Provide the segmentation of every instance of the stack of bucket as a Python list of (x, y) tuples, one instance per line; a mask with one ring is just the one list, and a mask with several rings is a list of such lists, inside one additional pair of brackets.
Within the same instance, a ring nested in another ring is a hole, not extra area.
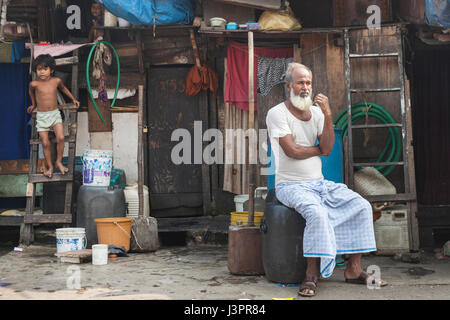
[[(83, 155), (83, 185), (87, 186), (102, 187), (109, 187), (110, 185), (111, 174), (113, 163), (113, 152), (109, 150), (86, 150)], [(110, 217), (106, 218), (94, 219), (97, 226), (97, 233), (98, 243), (102, 244), (120, 246), (124, 247), (126, 251), (129, 251), (130, 247), (131, 222), (132, 218), (126, 217)]]
[(77, 215), (77, 224), (78, 228), (65, 228), (56, 230), (57, 252), (80, 250), (85, 249), (88, 244), (92, 243), (92, 256), (93, 264), (106, 264), (105, 259), (105, 251), (107, 260), (107, 253), (109, 245), (124, 247), (127, 252), (130, 248), (131, 220), (133, 219), (125, 217), (125, 197), (122, 189), (113, 187), (110, 187), (113, 162), (113, 152), (109, 150), (86, 150), (83, 154), (82, 158), (83, 168), (83, 185), (80, 189), (78, 194)]

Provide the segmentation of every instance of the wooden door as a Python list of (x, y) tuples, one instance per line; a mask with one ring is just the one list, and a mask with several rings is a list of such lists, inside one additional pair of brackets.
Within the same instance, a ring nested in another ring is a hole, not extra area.
[[(185, 92), (185, 80), (190, 67), (170, 66), (154, 67), (148, 72), (148, 108), (147, 112), (148, 132), (148, 174), (151, 208), (151, 215), (156, 217), (197, 216), (203, 214), (202, 185), (202, 169), (201, 164), (194, 164), (193, 144), (194, 140), (194, 121), (201, 121), (201, 109), (200, 94), (193, 97), (187, 96)], [(172, 132), (177, 129), (185, 129), (189, 131), (191, 140), (191, 164), (174, 164), (171, 158), (172, 149), (181, 141), (171, 141)], [(202, 131), (206, 130), (205, 124)]]

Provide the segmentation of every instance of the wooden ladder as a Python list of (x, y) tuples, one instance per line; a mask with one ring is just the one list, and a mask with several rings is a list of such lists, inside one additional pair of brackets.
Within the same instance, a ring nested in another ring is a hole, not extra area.
[[(67, 174), (55, 173), (49, 178), (37, 172), (39, 143), (41, 143), (36, 129), (36, 111), (32, 115), (32, 134), (30, 142), (30, 162), (27, 189), (26, 211), (23, 222), (20, 229), (20, 244), (29, 246), (34, 240), (34, 235), (33, 224), (43, 224), (47, 223), (54, 224), (63, 224), (65, 228), (72, 223), (72, 201), (76, 145), (78, 108), (73, 104), (60, 104), (59, 109), (65, 111), (69, 111), (69, 116), (66, 120), (68, 124), (68, 135), (65, 136), (65, 142), (69, 144), (68, 155), (68, 162), (67, 166), (68, 170)], [(36, 183), (41, 183), (62, 182), (66, 182), (64, 214), (50, 214), (34, 215), (36, 187)], [(72, 79), (71, 92), (74, 97), (78, 99), (78, 50), (75, 50), (72, 57), (56, 59), (56, 66), (68, 65), (72, 65)], [(60, 94), (57, 100), (61, 102)]]
[[(359, 54), (350, 52), (350, 40), (349, 29), (344, 29), (346, 91), (348, 104), (347, 107), (348, 131), (348, 187), (354, 189), (354, 167), (361, 167), (390, 166), (403, 166), (404, 185), (405, 189), (403, 193), (383, 195), (369, 195), (364, 197), (370, 202), (407, 202), (410, 250), (415, 251), (419, 250), (419, 242), (418, 223), (416, 215), (417, 209), (417, 201), (415, 188), (414, 163), (411, 147), (411, 133), (406, 130), (411, 130), (410, 119), (410, 110), (407, 106), (405, 77), (404, 79), (403, 45), (402, 41), (403, 29), (399, 25), (395, 35), (397, 43), (397, 48), (396, 52), (384, 53)], [(399, 128), (402, 138), (402, 152), (403, 160), (395, 162), (377, 162), (355, 163), (353, 153), (353, 129), (370, 129), (373, 128)], [(401, 123), (377, 124), (352, 125), (351, 98), (353, 93), (358, 92), (372, 92), (380, 94), (387, 92), (399, 92), (399, 105), (401, 112)], [(368, 59), (366, 58), (379, 59), (396, 59), (398, 66), (400, 78), (400, 86), (389, 88), (376, 88), (360, 89), (351, 87), (351, 59)]]

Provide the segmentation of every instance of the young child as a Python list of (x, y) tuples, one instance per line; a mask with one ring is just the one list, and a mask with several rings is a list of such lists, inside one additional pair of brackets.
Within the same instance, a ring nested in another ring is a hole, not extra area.
[(62, 164), (62, 160), (64, 149), (64, 130), (61, 115), (58, 108), (57, 95), (58, 87), (78, 108), (80, 104), (72, 95), (70, 91), (65, 87), (61, 79), (53, 76), (56, 65), (55, 59), (51, 56), (47, 54), (45, 55), (39, 55), (35, 60), (33, 64), (33, 69), (36, 73), (37, 79), (31, 82), (29, 86), (29, 92), (33, 106), (28, 107), (27, 112), (32, 113), (34, 109), (37, 109), (36, 126), (38, 132), (41, 140), (46, 163), (48, 167), (44, 171), (44, 175), (51, 178), (53, 173), (54, 169), (51, 159), (51, 151), (48, 133), (53, 128), (57, 143), (57, 158), (55, 164), (63, 175), (69, 170)]
[(104, 22), (103, 23), (104, 10), (102, 6), (98, 3), (94, 1), (91, 5), (91, 14), (93, 19), (90, 22), (91, 27), (89, 32), (88, 41), (91, 42), (95, 41), (99, 36), (103, 36), (103, 31), (99, 29), (96, 29), (93, 27), (98, 26), (103, 26)]

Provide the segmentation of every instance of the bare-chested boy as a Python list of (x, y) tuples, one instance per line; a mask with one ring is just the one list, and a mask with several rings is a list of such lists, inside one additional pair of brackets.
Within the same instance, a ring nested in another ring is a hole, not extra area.
[(44, 171), (44, 175), (48, 177), (52, 177), (54, 169), (51, 159), (51, 151), (48, 133), (52, 128), (55, 134), (57, 143), (57, 158), (55, 164), (63, 175), (69, 170), (62, 164), (62, 160), (64, 149), (64, 130), (61, 115), (58, 108), (57, 95), (58, 87), (78, 108), (80, 104), (72, 95), (70, 91), (65, 87), (61, 79), (52, 76), (56, 66), (55, 59), (51, 56), (47, 54), (45, 55), (39, 55), (35, 60), (33, 64), (33, 68), (37, 76), (36, 80), (31, 82), (29, 88), (29, 92), (33, 106), (28, 107), (27, 112), (32, 113), (37, 107), (36, 127), (42, 143), (44, 155), (47, 167)]

